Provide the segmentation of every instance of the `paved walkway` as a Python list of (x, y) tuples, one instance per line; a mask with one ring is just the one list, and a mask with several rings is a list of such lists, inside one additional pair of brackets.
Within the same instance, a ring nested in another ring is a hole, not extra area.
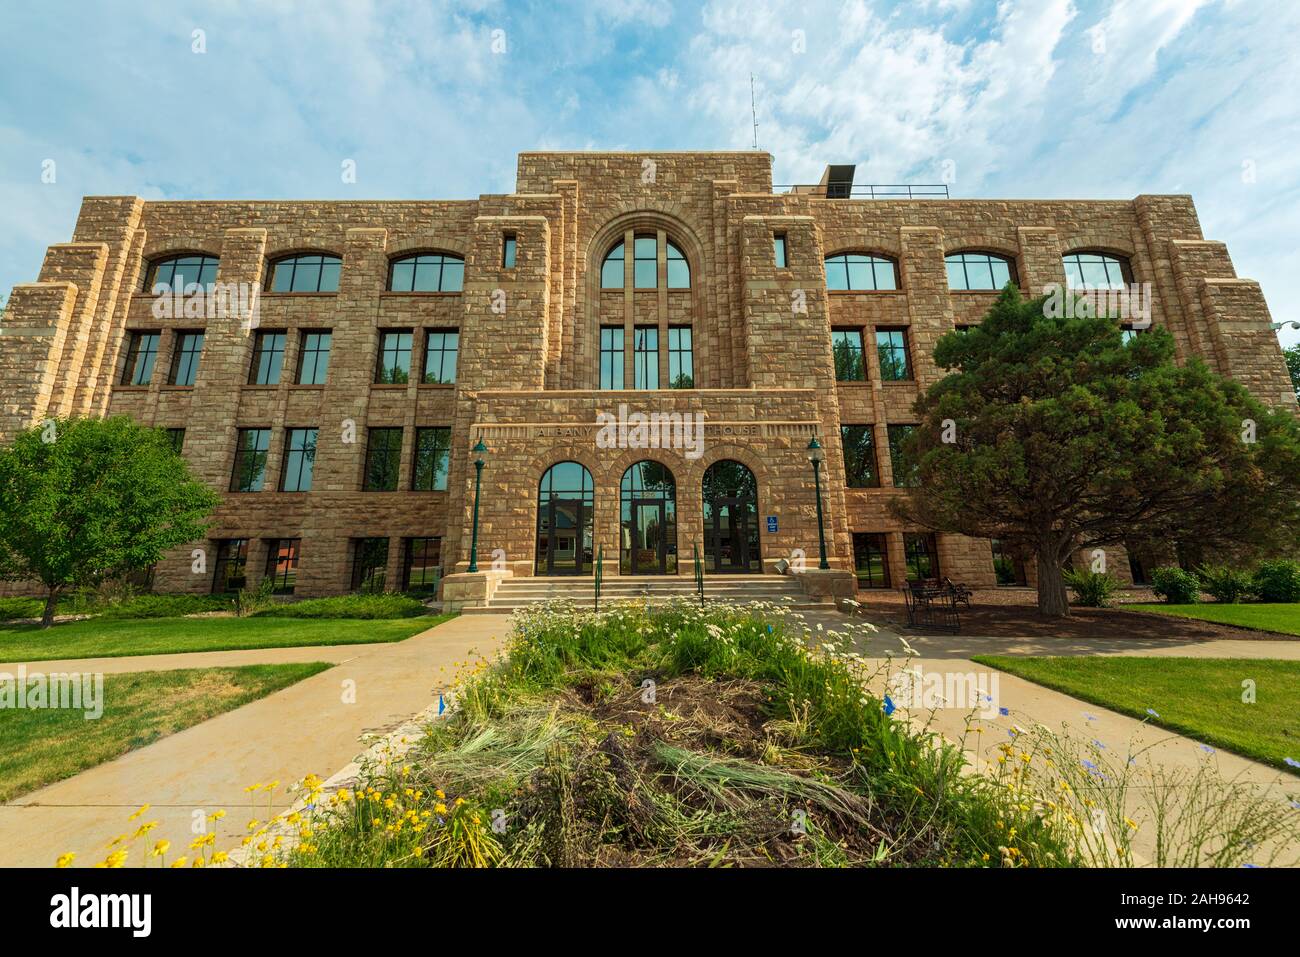
[(38, 672), (49, 674), (61, 672), (116, 674), (149, 671), (162, 671), (218, 667), (238, 667), (247, 665), (316, 662), (342, 663), (354, 659), (374, 648), (377, 644), (356, 644), (352, 645), (306, 646), (203, 652), (50, 660), (31, 662), (0, 663), (0, 673), (14, 674), (20, 666), (29, 673)]
[[(265, 793), (246, 794), (246, 786), (280, 780), (273, 813), (293, 804), (286, 787), (312, 772), (326, 778), (349, 763), (363, 748), (358, 738), (366, 731), (385, 731), (430, 705), (453, 681), (457, 672), (480, 658), (493, 656), (503, 643), (510, 621), (506, 616), (472, 615), (456, 618), (405, 641), (387, 644), (223, 652), (98, 660), (118, 670), (318, 660), (336, 661), (335, 667), (261, 699), (0, 806), (0, 866), (50, 866), (61, 852), (76, 851), (78, 866), (103, 861), (109, 840), (137, 826), (126, 818), (145, 802), (153, 805), (146, 818), (161, 822), (149, 838), (171, 840), (174, 854), (187, 854), (195, 812), (227, 809), (228, 815), (215, 825), (218, 849), (236, 846), (250, 818), (268, 818)], [(28, 667), (51, 672), (56, 664), (84, 670), (85, 662), (43, 662)], [(347, 703), (345, 691), (355, 688), (354, 703)], [(127, 865), (141, 863), (136, 849)]]

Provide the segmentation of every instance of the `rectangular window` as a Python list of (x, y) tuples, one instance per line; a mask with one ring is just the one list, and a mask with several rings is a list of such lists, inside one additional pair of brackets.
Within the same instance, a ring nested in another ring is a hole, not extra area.
[(231, 481), (230, 492), (257, 492), (262, 490), (265, 476), (270, 433), (270, 428), (238, 429), (234, 467)]
[(516, 236), (513, 234), (506, 234), (503, 239), (503, 247), (502, 264), (503, 268), (509, 269), (514, 268), (516, 261)]
[(869, 488), (880, 486), (874, 442), (874, 434), (872, 425), (846, 425), (841, 427), (846, 483), (849, 488)]
[(235, 592), (244, 588), (246, 584), (246, 569), (248, 553), (248, 538), (217, 540), (215, 569), (212, 592), (216, 594)]
[(304, 385), (321, 385), (325, 383), (328, 370), (332, 337), (331, 330), (303, 332), (299, 360), (297, 383)]
[(450, 451), (450, 427), (445, 427), (417, 428), (413, 468), (412, 491), (444, 491), (447, 487)]
[(602, 327), (600, 331), (600, 389), (620, 390), (624, 388), (624, 329), (620, 327)]
[(410, 330), (381, 331), (375, 382), (381, 384), (403, 384), (409, 382), (412, 342), (412, 334)]
[(1026, 575), (1023, 561), (1003, 542), (997, 539), (991, 539), (991, 547), (996, 584), (1000, 586), (1009, 585), (1026, 585)]
[(860, 588), (890, 588), (890, 583), (888, 569), (886, 535), (877, 533), (853, 533), (852, 540), (853, 545), (856, 577)]
[(385, 538), (362, 538), (353, 540), (353, 563), (351, 579), (351, 587), (352, 591), (382, 592), (385, 586), (389, 539)]
[(657, 239), (653, 236), (639, 236), (634, 238), (634, 289), (657, 289)]
[(286, 333), (282, 331), (263, 331), (256, 334), (254, 349), (249, 377), (249, 384), (260, 385), (278, 385), (280, 381), (284, 353)]
[(427, 592), (436, 591), (440, 572), (440, 537), (406, 538), (403, 566), (403, 590), (410, 592)]
[(174, 452), (179, 455), (183, 452), (184, 440), (186, 430), (183, 428), (167, 428), (166, 432), (168, 440)]
[(675, 326), (668, 329), (669, 361), (669, 387), (676, 389), (694, 387), (693, 371), (692, 328), (688, 326)]
[(301, 539), (291, 538), (289, 539), (272, 539), (267, 542), (268, 549), (265, 577), (271, 580), (273, 594), (294, 594)]
[(458, 330), (429, 330), (426, 336), (424, 370), (422, 381), (427, 384), (450, 384), (455, 382), (458, 356), (459, 340)]
[(646, 326), (634, 328), (634, 372), (636, 389), (659, 389), (658, 360), (658, 328)]
[(916, 427), (912, 425), (889, 425), (887, 429), (890, 459), (893, 475), (893, 486), (898, 487), (909, 487), (917, 484), (916, 470), (905, 459), (903, 452), (904, 443)]
[(834, 329), (832, 333), (833, 353), (837, 381), (862, 381), (866, 380), (863, 352), (862, 332), (858, 329)]
[(193, 386), (198, 367), (205, 335), (202, 331), (186, 332), (178, 331), (175, 335), (175, 345), (168, 380), (169, 385), (184, 386)]
[(787, 268), (787, 259), (786, 236), (784, 233), (778, 233), (774, 235), (774, 256), (776, 268), (781, 269)]
[(906, 341), (906, 329), (877, 329), (875, 335), (882, 380), (887, 381), (900, 381), (912, 379)]
[(402, 428), (370, 428), (366, 457), (363, 491), (393, 491), (397, 490), (402, 440)]
[(160, 336), (157, 332), (137, 332), (130, 332), (126, 359), (121, 384), (139, 386), (146, 385), (150, 383), (157, 354)]
[(939, 578), (939, 568), (936, 543), (933, 533), (905, 533), (903, 537), (908, 582)]
[(286, 431), (284, 462), (281, 475), (280, 491), (288, 492), (304, 492), (311, 491), (318, 434), (318, 430), (314, 428), (293, 428)]

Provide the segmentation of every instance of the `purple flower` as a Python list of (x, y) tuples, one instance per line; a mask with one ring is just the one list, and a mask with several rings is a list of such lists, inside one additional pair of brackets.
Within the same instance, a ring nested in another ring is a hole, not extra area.
[(999, 707), (999, 714), (1002, 716), (1009, 716), (1009, 709), (1006, 707)]
[(1161, 717), (1153, 708), (1149, 708), (1145, 710), (1147, 714), (1157, 718)]
[(1097, 720), (1096, 716), (1083, 711), (1083, 715), (1086, 721), (1092, 721)]
[(1215, 753), (1215, 749), (1212, 747), (1202, 743), (1198, 746), (1205, 752), (1211, 754)]
[(1290, 757), (1284, 758), (1284, 763), (1292, 767), (1300, 768), (1300, 762), (1295, 759)]
[(1106, 749), (1106, 745), (1097, 739), (1093, 739), (1092, 743), (1094, 747), (1102, 750)]

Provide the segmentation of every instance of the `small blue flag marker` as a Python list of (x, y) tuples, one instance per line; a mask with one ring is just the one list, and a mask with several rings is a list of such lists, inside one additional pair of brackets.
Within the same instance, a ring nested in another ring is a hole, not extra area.
[(440, 693), (439, 697), (438, 712), (439, 716), (443, 714), (445, 710), (445, 704), (443, 695)]

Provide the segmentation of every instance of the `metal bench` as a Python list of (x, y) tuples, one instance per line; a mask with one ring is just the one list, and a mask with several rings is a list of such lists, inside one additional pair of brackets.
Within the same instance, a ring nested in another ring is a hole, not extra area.
[(960, 629), (957, 594), (954, 589), (941, 584), (922, 582), (911, 583), (907, 588), (903, 589), (909, 627), (928, 627), (957, 633)]

